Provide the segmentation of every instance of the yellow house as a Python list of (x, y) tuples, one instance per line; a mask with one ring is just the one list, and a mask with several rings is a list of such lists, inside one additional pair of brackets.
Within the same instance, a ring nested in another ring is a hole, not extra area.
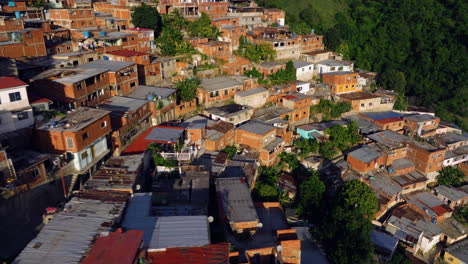
[(440, 253), (440, 258), (445, 262), (443, 263), (454, 264), (464, 264), (468, 263), (468, 240), (465, 240), (461, 242), (453, 245), (447, 248)]

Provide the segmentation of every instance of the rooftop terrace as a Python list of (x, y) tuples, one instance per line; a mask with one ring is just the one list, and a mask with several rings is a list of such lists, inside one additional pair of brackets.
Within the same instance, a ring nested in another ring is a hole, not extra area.
[(42, 130), (57, 131), (66, 131), (75, 132), (81, 130), (95, 122), (101, 118), (109, 114), (110, 112), (106, 110), (90, 108), (86, 107), (80, 107), (61, 119), (57, 119), (48, 123), (41, 125), (38, 129)]

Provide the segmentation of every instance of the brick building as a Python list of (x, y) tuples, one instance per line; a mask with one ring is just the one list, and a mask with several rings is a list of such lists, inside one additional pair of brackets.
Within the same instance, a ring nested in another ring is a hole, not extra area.
[(131, 62), (111, 61), (107, 60), (98, 60), (86, 64), (80, 65), (79, 68), (87, 69), (102, 70), (106, 70), (108, 77), (110, 88), (110, 93), (112, 97), (118, 95), (122, 96), (128, 95), (134, 91), (139, 85), (138, 78), (137, 66), (135, 63)]
[(267, 62), (263, 63), (255, 65), (255, 68), (261, 73), (263, 78), (267, 78), (269, 74), (270, 75), (273, 74), (281, 70), (285, 70), (286, 69), (286, 65), (285, 63), (271, 62)]
[(208, 79), (203, 79), (198, 90), (198, 98), (199, 104), (203, 104), (208, 107), (220, 102), (229, 100), (233, 98), (236, 92), (248, 90), (254, 88), (258, 86), (257, 80), (255, 78), (251, 78), (243, 76), (229, 76), (225, 77), (219, 77)]
[(65, 8), (63, 9), (50, 9), (50, 18), (55, 25), (63, 27), (70, 29), (74, 29), (89, 28), (96, 27), (96, 22), (93, 9), (89, 8), (71, 9)]
[(35, 28), (28, 28), (10, 32), (2, 37), (4, 41), (0, 41), (0, 56), (3, 57), (12, 58), (31, 57), (46, 56), (47, 52), (43, 35), (43, 30)]
[(379, 127), (381, 130), (385, 130), (400, 131), (404, 128), (404, 121), (401, 114), (391, 111), (386, 111), (382, 112), (371, 112), (359, 113), (359, 116)]
[(219, 121), (215, 123), (207, 126), (206, 130), (205, 143), (205, 147), (207, 151), (219, 151), (225, 148), (225, 147), (233, 145), (234, 143), (235, 134), (234, 125), (223, 121)]
[(115, 155), (119, 155), (122, 150), (126, 148), (140, 133), (147, 130), (151, 125), (151, 113), (150, 102), (146, 100), (132, 98), (128, 97), (114, 96), (107, 100), (97, 106), (98, 109), (102, 109), (110, 111), (111, 125), (113, 131), (111, 135), (112, 139), (112, 149)]
[(261, 165), (267, 166), (271, 166), (275, 164), (278, 160), (278, 154), (282, 152), (284, 148), (284, 139), (277, 137), (276, 128), (268, 124), (256, 121), (251, 121), (242, 125), (236, 129), (235, 138), (235, 144), (242, 146), (246, 146), (258, 152), (259, 154), (259, 161)]
[(111, 131), (109, 111), (84, 107), (81, 107), (61, 119), (55, 119), (49, 123), (41, 125), (34, 132), (34, 142), (37, 148), (41, 151), (47, 153), (66, 154), (67, 160), (72, 166), (72, 174), (83, 174), (105, 156), (109, 151), (107, 144), (107, 136)]
[(330, 87), (330, 91), (334, 94), (339, 94), (353, 92), (362, 91), (362, 86), (358, 84), (359, 73), (349, 72), (331, 72), (329, 73), (325, 73), (321, 76), (323, 76), (323, 82)]
[(298, 93), (292, 93), (282, 97), (279, 101), (279, 105), (294, 110), (288, 118), (287, 118), (290, 124), (294, 125), (299, 125), (309, 123), (310, 112), (311, 98), (302, 94)]
[(351, 103), (351, 111), (392, 111), (394, 103), (390, 101), (386, 100), (381, 96), (367, 92), (350, 92), (352, 93), (347, 93), (339, 95), (340, 101), (347, 102)]
[(151, 119), (153, 125), (157, 125), (171, 120), (175, 120), (176, 116), (176, 89), (161, 87), (150, 86), (146, 86), (140, 85), (132, 93), (127, 96), (129, 97), (149, 101), (150, 103), (149, 107), (152, 113)]
[(74, 109), (80, 106), (94, 106), (111, 96), (109, 86), (109, 77), (106, 69), (91, 69), (69, 68), (62, 68), (58, 69), (54, 69), (43, 72), (32, 79), (31, 87), (33, 92), (43, 97), (53, 101), (56, 107), (64, 109)]
[(436, 134), (436, 130), (440, 122), (440, 118), (431, 115), (425, 114), (416, 114), (414, 115), (408, 115), (403, 117), (405, 124), (405, 129), (410, 133), (418, 136), (425, 137), (432, 136)]

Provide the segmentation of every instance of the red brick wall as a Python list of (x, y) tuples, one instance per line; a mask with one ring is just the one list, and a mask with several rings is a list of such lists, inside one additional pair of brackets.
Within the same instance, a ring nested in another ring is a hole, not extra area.
[(423, 173), (428, 173), (435, 172), (441, 169), (445, 155), (446, 149), (437, 151), (429, 152), (413, 144), (410, 143), (407, 158), (416, 164), (416, 169)]
[[(70, 131), (58, 131), (36, 130), (34, 134), (34, 141), (36, 145), (42, 152), (49, 153), (62, 153), (66, 151), (74, 152), (78, 152), (82, 150), (90, 144), (105, 135), (111, 132), (111, 124), (109, 114), (95, 121), (95, 122), (90, 125), (76, 132)], [(74, 148), (67, 148), (66, 142), (66, 138), (73, 138), (74, 142)], [(84, 140), (82, 136), (84, 133), (88, 133), (88, 138)], [(101, 123), (107, 122), (107, 126), (101, 129)]]

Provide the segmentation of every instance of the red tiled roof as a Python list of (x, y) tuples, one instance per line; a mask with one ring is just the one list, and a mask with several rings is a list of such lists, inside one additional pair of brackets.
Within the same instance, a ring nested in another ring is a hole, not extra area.
[(106, 52), (111, 55), (127, 57), (138, 56), (149, 55), (149, 53), (133, 51), (129, 50), (118, 50), (116, 51)]
[(169, 143), (164, 141), (152, 140), (146, 139), (146, 138), (152, 131), (155, 127), (162, 128), (177, 129), (184, 130), (184, 128), (180, 127), (158, 126), (153, 126), (147, 130), (142, 134), (130, 145), (120, 154), (123, 155), (129, 155), (140, 154), (144, 152), (148, 146), (152, 143), (162, 143), (167, 144)]
[(292, 99), (296, 99), (297, 97), (293, 95), (288, 95), (284, 96), (284, 99), (291, 100)]
[(180, 263), (189, 264), (229, 264), (229, 243), (221, 243), (219, 244), (212, 244), (207, 246), (201, 247), (191, 247), (169, 248), (164, 251), (154, 252), (148, 252), (148, 258), (152, 264), (182, 264)]
[(136, 256), (139, 250), (139, 247), (143, 237), (144, 232), (139, 230), (129, 230), (123, 233), (121, 229), (118, 230), (109, 234), (109, 236), (98, 238), (92, 247), (87, 257), (83, 260), (82, 264), (103, 264), (107, 263), (122, 264), (133, 263)]
[(40, 97), (34, 94), (28, 93), (28, 97), (29, 101), (30, 104), (45, 103), (50, 103), (53, 102), (49, 99)]
[(12, 88), (15, 87), (27, 85), (27, 84), (15, 77), (0, 77), (0, 89)]
[(443, 205), (438, 205), (440, 206), (436, 206), (431, 208), (438, 216), (442, 215), (451, 211), (447, 206)]
[(384, 124), (392, 123), (397, 122), (401, 122), (402, 120), (402, 118), (398, 117), (394, 117), (392, 118), (388, 118), (377, 120), (376, 121), (376, 122)]

